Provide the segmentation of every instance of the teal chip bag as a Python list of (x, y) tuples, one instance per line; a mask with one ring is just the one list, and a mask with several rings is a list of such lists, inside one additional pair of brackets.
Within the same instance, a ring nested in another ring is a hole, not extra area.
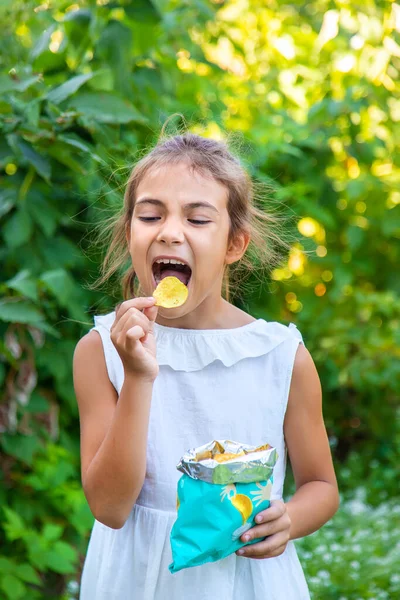
[(192, 567), (219, 560), (235, 552), (243, 546), (260, 542), (264, 538), (258, 538), (246, 543), (239, 540), (243, 533), (256, 525), (255, 516), (270, 506), (273, 478), (273, 470), (278, 457), (276, 449), (267, 444), (257, 447), (227, 440), (215, 440), (198, 448), (190, 450), (183, 456), (176, 468), (183, 473), (177, 484), (177, 518), (173, 525), (170, 536), (170, 541), (173, 561), (169, 566), (170, 573), (175, 573), (185, 568)]

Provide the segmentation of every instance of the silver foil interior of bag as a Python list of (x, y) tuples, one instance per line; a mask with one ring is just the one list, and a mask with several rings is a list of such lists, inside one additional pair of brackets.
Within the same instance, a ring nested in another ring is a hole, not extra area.
[[(254, 446), (229, 440), (214, 440), (204, 445), (190, 450), (181, 458), (176, 468), (181, 472), (186, 474), (195, 479), (217, 484), (245, 483), (269, 480), (271, 476), (278, 457), (276, 449), (266, 444), (259, 446)], [(225, 453), (239, 455), (223, 462), (213, 459), (213, 455)]]

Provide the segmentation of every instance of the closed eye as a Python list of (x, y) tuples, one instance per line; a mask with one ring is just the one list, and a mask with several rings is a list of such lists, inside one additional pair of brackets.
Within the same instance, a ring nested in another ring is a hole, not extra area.
[[(139, 217), (138, 216), (139, 220), (146, 222), (152, 222), (156, 220), (160, 219), (160, 217)], [(210, 223), (211, 221), (196, 220), (192, 219), (188, 219), (188, 221), (194, 223), (194, 224), (198, 224), (200, 225)]]

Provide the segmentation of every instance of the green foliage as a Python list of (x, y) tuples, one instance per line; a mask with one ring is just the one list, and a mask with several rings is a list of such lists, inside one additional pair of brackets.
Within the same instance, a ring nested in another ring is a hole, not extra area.
[(398, 525), (400, 510), (398, 503), (394, 501), (383, 503), (377, 508), (370, 507), (365, 501), (365, 488), (358, 488), (353, 499), (346, 502), (330, 522), (317, 532), (296, 542), (297, 547), (310, 589), (312, 600), (390, 600), (400, 596), (400, 578), (397, 567), (400, 557), (400, 547), (398, 539)]
[[(400, 377), (400, 284), (397, 273), (400, 256), (399, 73), (399, 18), (394, 3), (371, 3), (362, 7), (340, 3), (291, 3), (228, 2), (153, 0), (103, 2), (57, 0), (41, 4), (34, 0), (8, 0), (1, 3), (0, 78), (0, 254), (2, 264), (0, 286), (0, 382), (4, 391), (0, 406), (1, 506), (0, 600), (47, 598), (67, 599), (79, 571), (93, 520), (80, 486), (78, 413), (72, 382), (72, 356), (77, 340), (88, 330), (94, 314), (111, 310), (121, 298), (117, 279), (105, 293), (89, 291), (87, 285), (97, 276), (102, 250), (92, 245), (91, 232), (100, 219), (119, 208), (130, 164), (152, 140), (165, 118), (177, 110), (186, 116), (197, 134), (220, 136), (223, 130), (235, 131), (234, 142), (251, 175), (275, 185), (277, 202), (298, 220), (292, 251), (260, 286), (237, 291), (234, 302), (256, 316), (283, 322), (296, 321), (320, 374), (324, 398), (324, 411), (335, 459), (347, 462), (337, 475), (345, 493), (364, 482), (369, 504), (376, 505), (397, 493), (399, 437), (396, 415)], [(317, 597), (338, 598), (339, 571), (346, 566), (339, 562), (329, 594), (316, 570), (309, 570)], [(346, 598), (364, 597), (362, 585), (349, 580)], [(397, 582), (381, 574), (377, 586), (398, 593)], [(353, 517), (337, 516), (333, 525), (342, 532)], [(316, 535), (303, 542), (314, 552)], [(381, 539), (374, 548), (379, 556), (386, 546)], [(362, 527), (360, 516), (350, 527)], [(333, 533), (329, 525), (319, 535)], [(389, 532), (392, 511), (387, 510)], [(367, 512), (368, 527), (375, 527)]]

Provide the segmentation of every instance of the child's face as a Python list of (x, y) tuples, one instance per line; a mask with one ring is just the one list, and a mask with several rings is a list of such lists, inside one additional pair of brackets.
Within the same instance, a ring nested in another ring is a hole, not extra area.
[(192, 271), (187, 284), (187, 273), (177, 274), (188, 287), (189, 294), (186, 302), (180, 307), (172, 309), (159, 309), (159, 313), (167, 317), (180, 317), (194, 310), (207, 299), (212, 300), (220, 299), (222, 282), (225, 265), (235, 262), (243, 255), (248, 243), (246, 239), (239, 240), (228, 246), (228, 239), (230, 220), (227, 208), (227, 188), (210, 177), (206, 178), (195, 172), (191, 173), (185, 163), (152, 170), (143, 178), (137, 189), (136, 200), (129, 231), (126, 232), (133, 266), (145, 296), (151, 296), (164, 267), (154, 266), (155, 259), (162, 256), (172, 257), (187, 263)]

